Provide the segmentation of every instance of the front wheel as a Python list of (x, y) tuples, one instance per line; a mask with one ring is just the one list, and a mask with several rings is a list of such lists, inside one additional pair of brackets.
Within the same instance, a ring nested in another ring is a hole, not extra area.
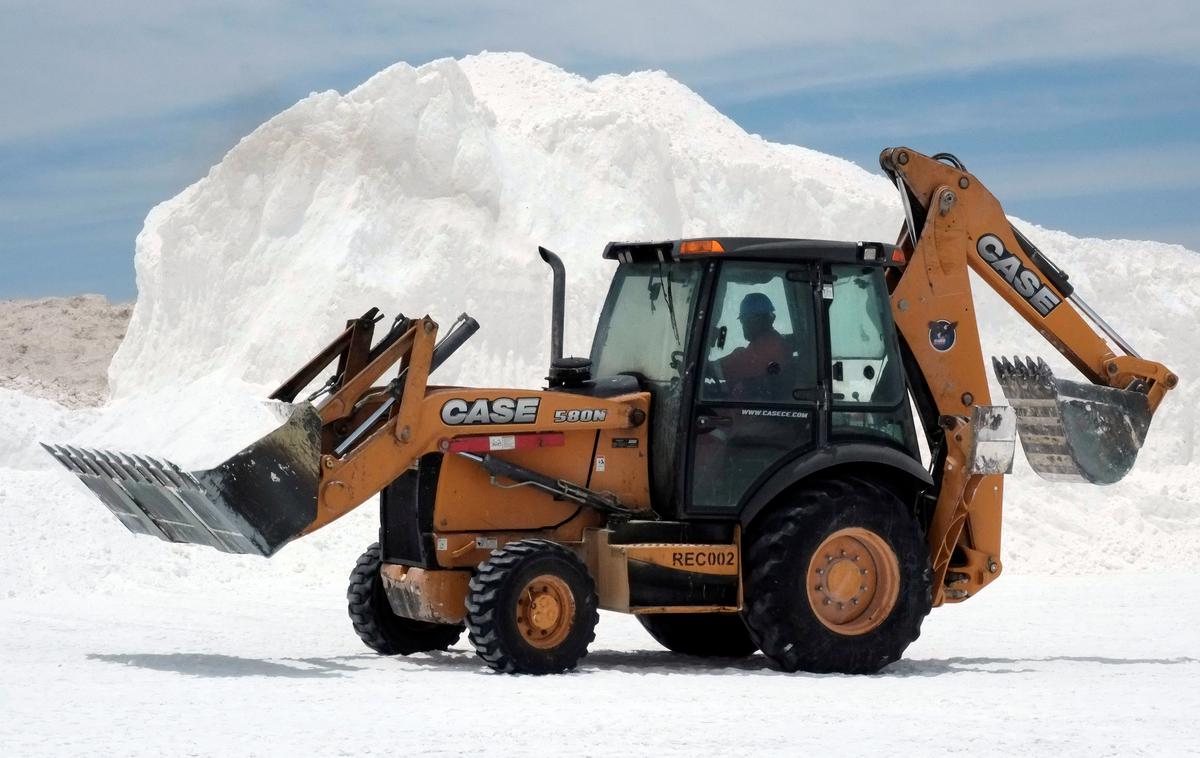
[(598, 622), (597, 599), (594, 583), (583, 561), (563, 545), (540, 539), (528, 539), (510, 543), (491, 552), (489, 559), (480, 564), (469, 585), (466, 620), (470, 639), (481, 659), (492, 669), (506, 673), (552, 674), (572, 670), (586, 654)]
[(744, 618), (754, 640), (773, 665), (785, 671), (875, 673), (898, 658), (919, 635), (921, 624), (931, 607), (931, 571), (928, 552), (919, 524), (893, 493), (866, 481), (849, 478), (812, 483), (778, 505), (752, 527), (746, 556), (745, 603)]

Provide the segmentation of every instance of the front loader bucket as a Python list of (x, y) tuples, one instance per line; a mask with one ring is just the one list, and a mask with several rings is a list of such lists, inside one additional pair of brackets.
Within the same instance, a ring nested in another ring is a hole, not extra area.
[(43, 444), (44, 448), (84, 483), (131, 532), (153, 535), (169, 542), (208, 545), (224, 552), (268, 556), (302, 532), (316, 518), (319, 469), (321, 420), (315, 408), (307, 403), (297, 406), (284, 424), (213, 469), (189, 472), (167, 461), (139, 455)]
[(1149, 426), (1151, 415), (1148, 398), (1139, 392), (1056, 379), (1045, 361), (992, 359), (997, 378), (1016, 414), (1018, 431), (1030, 465), (1042, 477), (1051, 480), (1110, 484), (1121, 480), (1133, 466)]

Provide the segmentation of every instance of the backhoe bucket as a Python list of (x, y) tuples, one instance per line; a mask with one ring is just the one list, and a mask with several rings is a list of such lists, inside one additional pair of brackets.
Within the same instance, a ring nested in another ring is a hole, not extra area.
[(187, 473), (174, 463), (141, 455), (42, 444), (44, 448), (83, 482), (131, 532), (153, 535), (169, 542), (207, 545), (225, 552), (269, 556), (305, 530), (316, 518), (319, 471), (321, 420), (315, 408), (307, 403), (297, 406), (283, 425), (212, 469)]
[(1029, 463), (1040, 476), (1049, 480), (1110, 484), (1121, 480), (1133, 466), (1149, 426), (1151, 413), (1147, 397), (1139, 392), (1057, 379), (1042, 359), (992, 359), (997, 378), (1016, 414), (1018, 432)]

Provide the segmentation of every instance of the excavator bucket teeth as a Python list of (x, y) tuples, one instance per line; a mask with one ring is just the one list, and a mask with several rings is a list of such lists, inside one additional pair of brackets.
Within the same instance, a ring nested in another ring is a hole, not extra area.
[(146, 456), (60, 445), (42, 445), (52, 456), (85, 484), (131, 532), (155, 536), (170, 542), (208, 545), (224, 552), (268, 556), (302, 532), (316, 518), (321, 421), (311, 404), (298, 405), (284, 424), (214, 468), (189, 473), (171, 462)]
[(1133, 466), (1149, 427), (1151, 412), (1147, 397), (1138, 392), (1057, 379), (1044, 361), (1015, 357), (1013, 361), (993, 358), (995, 374), (1016, 414), (1018, 431), (1029, 463), (1040, 476), (1050, 480), (1112, 484), (1123, 478)]

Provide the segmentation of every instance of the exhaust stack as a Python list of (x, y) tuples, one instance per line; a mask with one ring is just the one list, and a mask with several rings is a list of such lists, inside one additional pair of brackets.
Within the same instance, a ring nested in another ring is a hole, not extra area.
[(538, 250), (541, 257), (551, 268), (553, 279), (551, 327), (551, 356), (550, 367), (547, 379), (550, 388), (574, 388), (582, 386), (591, 380), (591, 361), (587, 358), (563, 356), (563, 341), (565, 310), (565, 268), (560, 257), (546, 248), (539, 246)]
[(560, 257), (546, 248), (539, 246), (538, 251), (541, 257), (551, 268), (553, 277), (551, 331), (551, 366), (563, 358), (563, 329), (565, 314), (565, 268)]

